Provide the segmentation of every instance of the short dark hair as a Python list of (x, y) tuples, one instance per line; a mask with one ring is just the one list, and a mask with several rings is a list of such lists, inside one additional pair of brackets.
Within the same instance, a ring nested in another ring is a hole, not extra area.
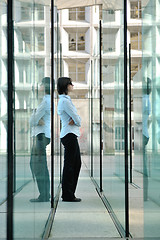
[(59, 79), (58, 77), (57, 84), (57, 90), (59, 95), (63, 94), (67, 95), (68, 93), (68, 86), (71, 82), (71, 78), (67, 77), (60, 77)]
[[(50, 94), (50, 77), (45, 77), (42, 79), (42, 83), (40, 84), (44, 85), (45, 89), (45, 93), (48, 94)], [(55, 88), (55, 83), (53, 78), (53, 86), (52, 84), (53, 88), (53, 92)]]
[(152, 89), (151, 84), (152, 82), (150, 78), (148, 77), (145, 79), (144, 77), (144, 83), (145, 83), (143, 87), (143, 90), (144, 94), (150, 95), (148, 94), (150, 94)]

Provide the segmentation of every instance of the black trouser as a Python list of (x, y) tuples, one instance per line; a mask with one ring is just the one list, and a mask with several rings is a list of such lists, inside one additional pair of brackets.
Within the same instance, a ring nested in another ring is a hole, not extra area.
[(78, 180), (80, 170), (81, 166), (81, 159), (79, 146), (77, 138), (77, 136), (71, 133), (70, 133), (61, 139), (61, 141), (64, 146), (64, 163), (62, 179), (62, 198), (66, 200), (73, 199), (75, 196), (75, 192)]
[(147, 160), (146, 145), (148, 144), (149, 138), (147, 138), (147, 137), (143, 135), (143, 197), (145, 202), (148, 198), (148, 175)]
[(49, 173), (47, 165), (46, 151), (46, 147), (50, 142), (50, 138), (46, 138), (44, 134), (42, 133), (40, 134), (38, 134), (33, 140), (33, 145), (31, 153), (30, 166), (32, 174), (34, 179), (36, 179), (38, 188), (40, 195), (39, 197), (43, 199), (49, 199), (50, 195), (50, 186)]

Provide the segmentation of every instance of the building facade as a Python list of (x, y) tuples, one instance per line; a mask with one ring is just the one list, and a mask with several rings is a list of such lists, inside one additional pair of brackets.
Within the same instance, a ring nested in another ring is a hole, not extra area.
[[(14, 216), (14, 238), (38, 238), (43, 236), (46, 223), (56, 207), (58, 194), (60, 189), (63, 152), (59, 140), (60, 124), (56, 109), (57, 109), (58, 96), (56, 91), (54, 92), (53, 145), (54, 149), (49, 146), (47, 150), (47, 161), (52, 184), (53, 196), (51, 206), (44, 203), (40, 206), (30, 205), (29, 198), (35, 197), (38, 193), (30, 171), (30, 153), (32, 141), (30, 134), (29, 118), (43, 97), (38, 89), (43, 77), (50, 76), (53, 69), (55, 82), (59, 76), (68, 76), (72, 78), (74, 85), (74, 91), (72, 98), (82, 119), (80, 143), (83, 160), (98, 190), (116, 223), (117, 228), (124, 238), (126, 233), (126, 221), (129, 226), (129, 232), (135, 238), (151, 237), (159, 238), (160, 234), (159, 229), (159, 130), (159, 52), (158, 44), (159, 38), (159, 16), (160, 0), (127, 0), (127, 46), (131, 45), (131, 71), (125, 61), (124, 22), (125, 11), (124, 7), (117, 10), (113, 9), (106, 9), (103, 5), (85, 6), (60, 10), (50, 8), (50, 3), (25, 1), (14, 1), (13, 13), (14, 49), (13, 106), (12, 112), (14, 117), (13, 126), (14, 133), (13, 144), (14, 153), (12, 159), (8, 159), (7, 133), (8, 129), (8, 81), (9, 70), (7, 63), (8, 58), (7, 45), (8, 36), (7, 5), (5, 0), (0, 0), (0, 159), (1, 163), (0, 176), (0, 186), (2, 190), (0, 197), (0, 206), (6, 210), (0, 212), (3, 220), (0, 229), (1, 236), (5, 239), (11, 226), (7, 226), (5, 219), (9, 216)], [(127, 146), (129, 151), (126, 159), (126, 141), (125, 130), (128, 129), (128, 139), (130, 131), (125, 122), (125, 110), (129, 110), (131, 114), (132, 140), (132, 162), (129, 142)], [(127, 67), (129, 84), (131, 81), (131, 109), (124, 104), (125, 94), (129, 97), (129, 93), (125, 92), (125, 76), (124, 71)], [(148, 142), (144, 147), (143, 128), (143, 120), (146, 115), (149, 137)], [(10, 169), (12, 173), (13, 192), (8, 192), (7, 178)], [(8, 201), (7, 196), (13, 196), (12, 203), (14, 203), (11, 214), (7, 214), (10, 208), (6, 208), (4, 204)], [(143, 112), (143, 95), (146, 95), (147, 104), (151, 106), (147, 114)], [(151, 79), (152, 93), (145, 94), (147, 77)], [(7, 164), (13, 159), (13, 168), (9, 169)], [(125, 218), (129, 211), (130, 221)], [(51, 43), (51, 32), (55, 36)], [(128, 190), (130, 194), (126, 195), (126, 185)], [(50, 22), (54, 15), (54, 23)], [(129, 172), (129, 177), (126, 177), (126, 172)], [(54, 55), (53, 66), (51, 61)], [(130, 59), (128, 53), (128, 64)], [(143, 194), (147, 194), (147, 199)], [(121, 0), (121, 4), (125, 2)], [(138, 222), (138, 226), (134, 223)]]

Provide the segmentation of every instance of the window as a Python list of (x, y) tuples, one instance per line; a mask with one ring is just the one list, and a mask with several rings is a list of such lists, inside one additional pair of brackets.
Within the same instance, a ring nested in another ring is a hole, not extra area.
[(69, 20), (75, 21), (79, 20), (80, 21), (85, 20), (85, 7), (80, 7), (78, 8), (73, 8), (69, 9)]
[(22, 61), (19, 60), (18, 62), (18, 59), (16, 63), (18, 68), (17, 67), (18, 71), (18, 76), (16, 77), (19, 77), (19, 83), (29, 83), (31, 82), (30, 69), (30, 61), (22, 60), (24, 61), (20, 60)]
[(69, 34), (69, 51), (84, 51), (85, 49), (85, 33), (73, 33)]
[(21, 5), (21, 21), (31, 21), (32, 19), (32, 12), (31, 5), (24, 3)]
[(76, 51), (76, 33), (71, 33), (73, 34), (69, 34), (69, 51)]
[(115, 150), (124, 150), (124, 127), (118, 126), (116, 126), (115, 129)]
[(130, 14), (131, 18), (136, 19), (138, 19), (142, 17), (141, 2), (141, 0), (139, 0), (135, 2), (131, 2), (130, 9)]
[(35, 16), (35, 20), (44, 20), (44, 6), (42, 5), (38, 5), (40, 4), (36, 5), (35, 12), (36, 13)]
[(37, 35), (38, 41), (38, 49), (36, 50), (40, 51), (44, 51), (44, 32), (42, 32), (38, 33), (38, 37)]
[(103, 15), (102, 5), (99, 5), (99, 19), (103, 20), (102, 19)]
[(103, 49), (104, 53), (109, 52), (115, 52), (115, 44), (116, 34), (112, 33), (104, 33), (103, 36)]
[(132, 63), (131, 66), (131, 79), (133, 80), (134, 75), (142, 68), (142, 65), (140, 64), (136, 64)]
[(44, 6), (40, 5), (39, 4), (35, 5), (35, 10), (34, 8), (35, 13), (33, 16), (33, 8), (32, 10), (33, 6), (31, 4), (27, 3), (23, 3), (21, 6), (21, 21), (31, 21), (33, 17), (34, 20), (44, 20)]
[(80, 82), (84, 82), (85, 80), (85, 63), (70, 63), (69, 66), (69, 76), (73, 81)]
[(31, 52), (32, 48), (31, 50), (31, 30), (29, 29), (23, 29), (25, 30), (21, 31), (22, 37), (22, 39), (24, 43), (24, 47), (23, 51), (27, 52)]
[(142, 48), (142, 33), (140, 32), (132, 32), (130, 36), (131, 38), (131, 48), (135, 50), (141, 50)]
[(45, 71), (44, 67), (45, 65), (43, 57), (41, 60), (41, 58), (37, 58), (36, 60), (35, 58), (35, 62), (37, 75), (36, 78), (37, 76), (38, 81), (44, 77), (44, 73)]
[(115, 11), (113, 10), (103, 10), (103, 21), (106, 22), (114, 22), (115, 20)]

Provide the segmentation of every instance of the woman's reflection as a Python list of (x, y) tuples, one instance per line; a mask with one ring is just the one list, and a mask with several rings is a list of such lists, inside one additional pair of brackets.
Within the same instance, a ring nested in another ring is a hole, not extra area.
[(147, 201), (148, 199), (148, 173), (147, 162), (147, 158), (146, 145), (147, 145), (149, 140), (148, 123), (149, 116), (151, 113), (151, 106), (149, 96), (151, 92), (151, 79), (149, 78), (147, 78), (146, 84), (143, 89), (142, 106), (142, 125), (143, 143), (143, 186), (144, 190), (143, 193), (144, 201)]
[(50, 142), (50, 136), (51, 132), (50, 125), (50, 110), (51, 106), (50, 87), (50, 77), (46, 77), (42, 79), (41, 90), (44, 91), (44, 96), (42, 101), (39, 105), (36, 110), (34, 110), (31, 116), (30, 121), (30, 125), (32, 129), (33, 144), (31, 152), (30, 166), (33, 177), (36, 180), (39, 192), (39, 197), (34, 199), (30, 199), (31, 202), (45, 202), (49, 201), (50, 197), (50, 183), (48, 167), (47, 166), (46, 147)]

